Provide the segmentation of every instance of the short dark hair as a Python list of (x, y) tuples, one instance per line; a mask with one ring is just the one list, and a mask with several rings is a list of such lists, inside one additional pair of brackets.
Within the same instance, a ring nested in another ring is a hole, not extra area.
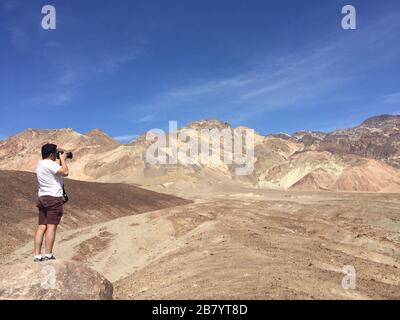
[(57, 149), (57, 145), (48, 143), (44, 145), (43, 145), (41, 150), (42, 158), (43, 159), (47, 159), (52, 154), (56, 155)]

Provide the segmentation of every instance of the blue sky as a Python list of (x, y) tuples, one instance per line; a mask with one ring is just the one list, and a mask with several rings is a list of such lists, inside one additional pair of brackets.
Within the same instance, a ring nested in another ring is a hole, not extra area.
[[(264, 0), (260, 1), (216, 0), (187, 1), (79, 0), (0, 0), (0, 139), (28, 128), (56, 128), (71, 127), (82, 133), (97, 127), (125, 141), (152, 128), (168, 128), (168, 120), (177, 120), (179, 126), (204, 118), (217, 118), (238, 125), (249, 126), (264, 134), (283, 131), (291, 133), (303, 129), (328, 131), (355, 125), (369, 116), (386, 113), (400, 114), (400, 2), (396, 0), (323, 1), (317, 0)], [(55, 5), (57, 12), (57, 30), (46, 31), (41, 28), (41, 7), (46, 4)], [(351, 3), (357, 8), (357, 30), (342, 30), (341, 25), (341, 7)]]

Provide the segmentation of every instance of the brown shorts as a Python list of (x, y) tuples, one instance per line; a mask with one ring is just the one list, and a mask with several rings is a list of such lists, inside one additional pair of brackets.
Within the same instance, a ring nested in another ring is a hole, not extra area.
[(37, 206), (39, 210), (39, 225), (45, 225), (49, 224), (58, 225), (60, 222), (63, 215), (63, 197), (41, 196), (43, 197), (39, 197)]

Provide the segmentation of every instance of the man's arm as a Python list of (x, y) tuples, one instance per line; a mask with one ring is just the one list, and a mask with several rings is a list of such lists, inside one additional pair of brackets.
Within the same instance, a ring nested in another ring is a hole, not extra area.
[(69, 175), (69, 171), (67, 163), (67, 155), (64, 151), (64, 153), (60, 155), (61, 167), (57, 172), (56, 175), (66, 177)]

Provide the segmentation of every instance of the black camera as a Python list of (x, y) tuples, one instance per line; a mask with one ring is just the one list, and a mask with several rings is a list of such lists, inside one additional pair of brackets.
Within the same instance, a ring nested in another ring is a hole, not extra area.
[[(73, 157), (73, 153), (71, 152), (66, 152), (67, 158), (68, 159), (72, 159)], [(60, 150), (62, 151), (57, 151), (57, 159), (60, 159), (60, 155), (65, 153), (63, 152), (65, 151)]]

